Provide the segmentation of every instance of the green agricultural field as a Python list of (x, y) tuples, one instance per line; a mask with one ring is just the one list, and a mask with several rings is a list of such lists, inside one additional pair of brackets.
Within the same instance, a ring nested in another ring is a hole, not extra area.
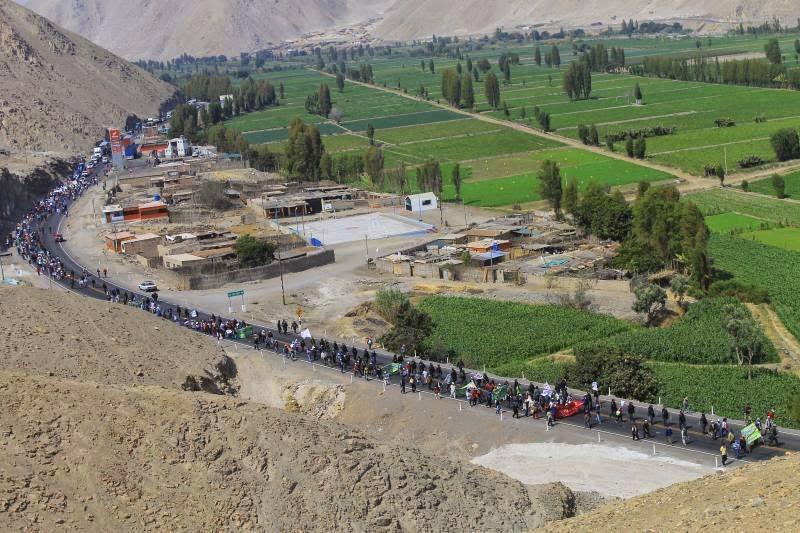
[(419, 307), (431, 315), (435, 325), (433, 334), (428, 340), (430, 347), (443, 346), (454, 351), (469, 368), (481, 368), (484, 364), (488, 370), (514, 361), (550, 354), (583, 342), (605, 338), (633, 327), (630, 323), (605, 315), (548, 305), (531, 305), (474, 298), (444, 297), (427, 297), (420, 302)]
[(800, 228), (790, 227), (783, 227), (744, 233), (738, 237), (742, 239), (746, 239), (755, 241), (786, 250), (800, 252)]
[[(800, 198), (800, 172), (795, 172), (784, 176), (785, 190), (784, 190), (786, 197), (796, 199)], [(749, 187), (750, 191), (770, 196), (777, 196), (770, 177), (750, 183)]]
[(745, 404), (751, 404), (754, 415), (762, 418), (769, 409), (775, 409), (777, 423), (781, 426), (799, 427), (790, 420), (787, 397), (800, 394), (800, 379), (794, 374), (761, 368), (753, 368), (753, 381), (747, 380), (747, 369), (734, 366), (701, 366), (665, 363), (650, 363), (659, 381), (659, 393), (664, 404), (676, 407), (680, 406), (683, 398), (688, 396), (692, 409), (710, 414), (712, 406), (716, 415), (741, 419)]
[(686, 197), (698, 206), (702, 213), (707, 216), (725, 213), (736, 213), (771, 222), (794, 226), (800, 226), (800, 205), (793, 202), (788, 202), (755, 194), (744, 193), (737, 189), (725, 188), (716, 188), (692, 194)]
[[(597, 124), (601, 139), (607, 134), (660, 125), (677, 128), (676, 135), (648, 138), (648, 155), (656, 161), (697, 174), (702, 174), (704, 165), (727, 162), (730, 169), (735, 172), (739, 160), (751, 155), (758, 155), (768, 164), (775, 160), (768, 138), (778, 128), (800, 128), (800, 98), (795, 91), (635, 77), (628, 74), (593, 74), (592, 99), (569, 102), (561, 89), (562, 70), (534, 66), (530, 61), (533, 46), (511, 47), (521, 55), (521, 64), (513, 66), (511, 83), (501, 86), (501, 99), (509, 109), (508, 117), (502, 110), (488, 110), (483, 90), (483, 73), (480, 81), (475, 83), (476, 104), (480, 112), (534, 126), (533, 109), (537, 107), (550, 113), (553, 126), (559, 134), (576, 138), (578, 124)], [(411, 92), (424, 85), (433, 100), (440, 97), (441, 70), (458, 64), (455, 60), (438, 59), (436, 74), (420, 68), (418, 61), (404, 57), (375, 63), (376, 80), (386, 82), (389, 87), (401, 87)], [(628, 59), (672, 50), (678, 53), (694, 52), (685, 42), (675, 45), (645, 46), (641, 41), (629, 42), (622, 41), (616, 44), (625, 46)], [(722, 55), (752, 51), (754, 44), (741, 39), (721, 40), (713, 46), (714, 52)], [(633, 87), (638, 82), (644, 94), (644, 105), (638, 106), (632, 101)], [(737, 126), (730, 128), (716, 128), (713, 120), (723, 117), (733, 118)], [(768, 121), (757, 124), (753, 119), (762, 114)], [(499, 50), (485, 54), (496, 60)], [(783, 38), (782, 42), (793, 48), (791, 39)], [(562, 53), (562, 59), (567, 62), (573, 58)], [(497, 64), (493, 61), (493, 71), (499, 75)]]
[(748, 239), (722, 234), (712, 234), (709, 245), (709, 252), (716, 268), (729, 273), (737, 280), (767, 289), (773, 306), (786, 327), (796, 338), (800, 339), (800, 272), (800, 252), (786, 250)]
[[(737, 364), (736, 356), (731, 349), (732, 339), (725, 329), (725, 320), (724, 309), (726, 305), (745, 306), (734, 298), (705, 298), (691, 305), (686, 314), (666, 328), (648, 328), (634, 329), (607, 340), (611, 345), (618, 346), (622, 351), (639, 355), (649, 360), (698, 364)], [(760, 339), (763, 350), (755, 363), (779, 362), (779, 359), (773, 343), (761, 332)]]
[(766, 221), (753, 217), (730, 212), (716, 215), (705, 216), (705, 222), (711, 232), (718, 233), (729, 233), (741, 231), (756, 230)]

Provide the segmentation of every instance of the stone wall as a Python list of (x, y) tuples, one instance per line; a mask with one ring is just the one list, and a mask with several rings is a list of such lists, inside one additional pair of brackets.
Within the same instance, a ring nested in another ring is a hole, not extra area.
[[(166, 276), (171, 280), (173, 285), (180, 290), (199, 290), (216, 289), (228, 283), (240, 283), (274, 278), (280, 276), (281, 264), (276, 261), (267, 265), (249, 269), (225, 270), (221, 272), (208, 274), (199, 274), (193, 269), (177, 270), (165, 272)], [(326, 265), (335, 262), (335, 255), (333, 250), (324, 250), (324, 251), (292, 259), (281, 261), (284, 274), (300, 272), (313, 268)]]

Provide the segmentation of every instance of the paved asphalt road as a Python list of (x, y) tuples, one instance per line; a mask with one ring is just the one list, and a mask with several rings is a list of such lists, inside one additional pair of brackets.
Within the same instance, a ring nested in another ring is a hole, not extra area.
[[(779, 429), (780, 447), (757, 446), (745, 459), (751, 461), (764, 460), (784, 453), (784, 450), (800, 450), (800, 432)], [(687, 424), (689, 428), (689, 439), (688, 448), (699, 454), (718, 455), (720, 443), (700, 433), (699, 414), (687, 414)], [(627, 410), (625, 410), (625, 423), (615, 423), (609, 415), (609, 404), (611, 397), (601, 396), (603, 424), (599, 426), (593, 426), (594, 430), (613, 434), (629, 438), (631, 426), (627, 420)], [(45, 232), (42, 244), (51, 252), (61, 258), (67, 272), (72, 270), (79, 275), (84, 268), (64, 250), (62, 244), (55, 242), (52, 235)], [(83, 290), (76, 285), (71, 291), (90, 297), (105, 300), (105, 295), (100, 287), (105, 283), (109, 289), (117, 288), (124, 292), (132, 293), (131, 291), (115, 284), (112, 279), (98, 279), (91, 270), (87, 269), (92, 277), (96, 278), (96, 289), (89, 286)], [(642, 439), (646, 442), (651, 441), (659, 446), (665, 446), (664, 427), (660, 421), (661, 406), (654, 406), (656, 411), (656, 422), (653, 428), (654, 434), (653, 439)], [(669, 409), (671, 425), (673, 429), (673, 442), (677, 442), (678, 447), (682, 448), (678, 426), (678, 410)], [(287, 336), (277, 333), (274, 327), (251, 323), (256, 328), (271, 331), (278, 340), (291, 341), (296, 337), (292, 335)], [(583, 428), (583, 413), (574, 416), (557, 421), (561, 424), (567, 424)], [(391, 363), (392, 353), (376, 350), (379, 364)], [(64, 215), (51, 215), (46, 223), (50, 226), (58, 228), (64, 219)], [(640, 420), (647, 415), (647, 406), (636, 403), (635, 417)], [(231, 340), (245, 346), (252, 348), (252, 340)], [(167, 301), (158, 300), (164, 310), (175, 307)], [(743, 424), (739, 422), (732, 422), (731, 427), (738, 432)], [(211, 314), (197, 310), (199, 319), (208, 318)], [(507, 378), (489, 375), (501, 384)], [(584, 392), (569, 390), (576, 397), (581, 397)], [(61, 282), (60, 285), (69, 290), (69, 282)], [(523, 387), (527, 389), (528, 381), (519, 380)], [(448, 372), (451, 366), (442, 364), (442, 368)], [(399, 380), (396, 375), (393, 379), (395, 386)], [(477, 411), (491, 411), (485, 407)], [(357, 346), (361, 352), (366, 346)], [(504, 411), (506, 416), (510, 417), (510, 412)], [(729, 457), (734, 456), (731, 450)], [(710, 422), (712, 417), (708, 416)]]

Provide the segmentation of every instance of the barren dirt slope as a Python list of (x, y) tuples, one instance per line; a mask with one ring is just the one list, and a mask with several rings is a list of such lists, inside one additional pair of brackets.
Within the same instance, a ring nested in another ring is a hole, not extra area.
[(585, 515), (550, 525), (545, 530), (554, 532), (639, 531), (729, 531), (746, 529), (745, 523), (769, 531), (800, 531), (800, 495), (797, 490), (800, 479), (800, 455), (792, 453), (784, 457), (773, 459), (766, 463), (757, 463), (734, 469), (722, 475), (711, 475), (698, 480), (674, 485), (649, 494), (606, 505)]
[(510, 29), (527, 25), (543, 24), (549, 28), (561, 26), (591, 28), (593, 23), (602, 23), (596, 28), (603, 29), (607, 24), (619, 28), (622, 19), (649, 20), (670, 20), (697, 17), (704, 19), (691, 25), (715, 21), (731, 23), (748, 22), (758, 24), (775, 16), (780, 17), (785, 25), (794, 26), (800, 13), (800, 3), (792, 0), (682, 0), (464, 0), (457, 2), (443, 0), (397, 0), (374, 32), (380, 38), (391, 39), (429, 38), (432, 34), (451, 35), (484, 33), (491, 34), (498, 27)]
[(513, 524), (524, 530), (541, 524), (522, 485), (501, 474), (400, 447), (378, 444), (358, 431), (332, 422), (323, 422), (226, 397), (145, 387), (94, 385), (61, 380), (0, 374), (0, 447), (0, 527), (5, 531), (374, 531), (512, 530)]
[(136, 309), (94, 301), (55, 290), (0, 287), (0, 450), (0, 531), (377, 531), (510, 530), (536, 527), (574, 507), (574, 495), (563, 487), (551, 486), (533, 496), (523, 485), (502, 474), (394, 443), (382, 444), (358, 430), (340, 424), (243, 401), (231, 395), (185, 390), (186, 375), (209, 379), (206, 390), (230, 393), (230, 359), (219, 354), (216, 342)]
[(170, 59), (185, 53), (196, 56), (225, 55), (236, 56), (241, 52), (263, 49), (311, 31), (325, 30), (372, 17), (392, 0), (174, 0), (170, 1), (124, 0), (31, 0), (26, 4), (39, 13), (128, 59)]
[(156, 113), (161, 102), (171, 97), (174, 91), (171, 87), (146, 72), (82, 38), (55, 25), (40, 16), (10, 0), (0, 0), (0, 145), (13, 150), (29, 149), (53, 151), (73, 155), (76, 150), (85, 150), (91, 142), (101, 137), (105, 127), (122, 124), (128, 112), (146, 116)]

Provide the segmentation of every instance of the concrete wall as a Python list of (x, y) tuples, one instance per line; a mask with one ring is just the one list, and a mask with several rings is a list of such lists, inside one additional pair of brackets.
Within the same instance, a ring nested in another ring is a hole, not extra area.
[[(228, 283), (239, 283), (273, 278), (280, 276), (281, 266), (277, 261), (267, 265), (249, 269), (226, 270), (215, 274), (199, 274), (193, 269), (179, 269), (168, 273), (164, 271), (165, 277), (171, 278), (172, 284), (181, 290), (199, 290), (216, 289)], [(333, 250), (326, 250), (315, 254), (292, 259), (284, 260), (282, 266), (284, 274), (299, 272), (335, 262), (335, 255)]]

